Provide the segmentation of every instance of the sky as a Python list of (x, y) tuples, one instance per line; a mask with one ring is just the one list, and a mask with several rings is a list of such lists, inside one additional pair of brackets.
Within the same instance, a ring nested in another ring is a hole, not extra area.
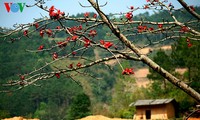
[[(18, 3), (24, 3), (27, 5), (31, 5), (35, 3), (35, 0), (0, 0), (0, 27), (3, 27), (12, 28), (13, 25), (17, 23), (17, 24), (30, 23), (34, 21), (34, 18), (40, 18), (43, 16), (48, 16), (48, 13), (35, 6), (36, 7), (24, 7), (24, 8), (21, 13), (20, 9), (17, 13), (18, 7)], [(84, 8), (79, 5), (79, 1), (82, 5), (88, 6), (90, 5), (88, 1), (86, 0), (45, 0), (47, 4), (45, 4), (48, 8), (54, 5), (56, 9), (57, 8), (66, 13), (69, 13), (69, 15), (75, 15), (78, 13), (91, 12), (95, 12), (95, 10), (94, 9), (90, 7)], [(137, 7), (141, 7), (148, 2), (145, 1), (147, 0), (99, 0), (99, 4), (104, 4), (107, 2), (107, 6), (102, 7), (102, 9), (106, 14), (113, 13), (117, 13), (124, 12), (128, 11), (128, 7), (132, 6)], [(187, 4), (196, 6), (200, 6), (200, 0), (184, 0)], [(175, 8), (179, 8), (182, 6), (176, 1), (178, 0), (168, 0), (168, 3), (172, 3), (175, 7)], [(138, 10), (133, 13), (134, 14), (138, 14), (144, 12), (144, 10)], [(6, 6), (9, 7), (11, 2), (12, 4), (10, 12), (7, 11)]]

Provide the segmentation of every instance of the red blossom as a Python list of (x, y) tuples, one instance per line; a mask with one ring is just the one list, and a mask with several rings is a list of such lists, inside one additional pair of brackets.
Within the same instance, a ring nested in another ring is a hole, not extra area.
[(149, 31), (153, 31), (155, 29), (151, 27), (150, 26)]
[(105, 42), (104, 46), (105, 48), (109, 48), (114, 44), (110, 42), (109, 42)]
[(37, 30), (39, 26), (39, 23), (35, 23), (34, 25)]
[(133, 68), (127, 68), (123, 70), (122, 75), (127, 75), (134, 74)]
[(73, 68), (73, 64), (72, 62), (69, 66), (70, 70), (71, 69)]
[(90, 36), (95, 37), (97, 34), (96, 30), (90, 30), (90, 32), (88, 34), (89, 38)]
[(60, 26), (57, 26), (56, 29), (60, 30)]
[(78, 25), (78, 30), (82, 30), (82, 25), (80, 25), (79, 27)]
[(71, 39), (71, 37), (67, 37), (66, 40), (66, 41), (70, 41)]
[(163, 26), (163, 24), (158, 24), (158, 28), (162, 28)]
[(125, 17), (130, 21), (132, 18), (133, 17), (132, 12), (127, 12), (129, 13), (126, 13)]
[(186, 40), (187, 43), (191, 41), (190, 40), (188, 37)]
[(100, 40), (100, 44), (103, 45), (105, 44), (105, 41), (104, 40)]
[(189, 28), (187, 26), (183, 26), (180, 30), (180, 32), (188, 32), (189, 30)]
[(130, 6), (130, 9), (133, 10), (134, 8), (134, 6)]
[(20, 75), (20, 79), (23, 80), (25, 79), (25, 76), (24, 75)]
[(55, 10), (54, 6), (52, 6), (49, 8), (49, 12), (53, 12)]
[(88, 18), (90, 14), (91, 13), (87, 12), (85, 14), (84, 12), (84, 17), (87, 18)]
[[(49, 9), (49, 15), (51, 19), (59, 19), (60, 17), (65, 15), (65, 13), (60, 11), (59, 9), (55, 9), (54, 5), (53, 7), (52, 5)], [(56, 12), (54, 11), (57, 10)]]
[(186, 39), (186, 40), (188, 48), (192, 47), (192, 43), (191, 43), (189, 38)]
[(23, 33), (24, 36), (28, 36), (28, 30), (25, 30)]
[(74, 50), (72, 53), (73, 57), (74, 56), (77, 54)]
[(150, 0), (146, 0), (146, 2), (150, 2)]
[(143, 26), (139, 25), (138, 28), (138, 32), (140, 33), (146, 30), (147, 30), (147, 26)]
[(57, 78), (58, 80), (60, 77), (60, 73), (55, 73), (55, 75)]
[(192, 47), (192, 43), (189, 43), (187, 44), (188, 48)]
[(105, 48), (109, 48), (114, 45), (112, 44), (114, 43), (103, 41), (105, 40), (100, 40), (100, 44), (104, 46)]
[(82, 65), (79, 61), (76, 66), (79, 67), (83, 66)]
[(82, 25), (78, 26), (75, 26), (70, 28), (66, 28), (68, 29), (70, 33), (75, 33), (77, 31), (82, 30)]
[(95, 12), (93, 15), (94, 16), (92, 17), (96, 19), (97, 18), (97, 14)]
[(67, 44), (67, 42), (65, 41), (59, 41), (61, 42), (57, 42), (58, 47), (62, 48), (66, 46)]
[(46, 32), (47, 35), (48, 33), (48, 37), (52, 36), (53, 33), (51, 29), (47, 29)]
[(144, 8), (145, 9), (149, 8), (149, 6), (147, 5), (145, 5)]
[(196, 11), (195, 10), (194, 6), (189, 6), (189, 7), (192, 11)]
[(44, 35), (44, 30), (40, 30), (40, 36), (43, 37)]
[(56, 60), (58, 57), (58, 55), (55, 51), (52, 56), (53, 60)]
[(43, 50), (44, 49), (44, 45), (40, 45), (38, 48), (38, 50)]
[(86, 47), (87, 48), (90, 44), (91, 40), (90, 40), (86, 38), (84, 40), (84, 47)]
[(171, 1), (168, 6), (168, 7), (172, 6), (172, 5)]
[(76, 35), (72, 36), (71, 40), (72, 39), (74, 41), (75, 41), (79, 38), (77, 37), (79, 36)]

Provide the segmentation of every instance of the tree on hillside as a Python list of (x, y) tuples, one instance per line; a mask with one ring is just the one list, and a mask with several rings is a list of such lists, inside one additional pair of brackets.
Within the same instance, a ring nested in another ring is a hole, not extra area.
[[(180, 79), (174, 76), (160, 65), (141, 52), (141, 49), (149, 46), (153, 46), (157, 44), (161, 44), (166, 41), (174, 40), (182, 38), (186, 38), (190, 40), (184, 41), (189, 49), (194, 46), (193, 41), (199, 41), (200, 32), (198, 28), (200, 16), (195, 7), (187, 5), (183, 0), (178, 0), (184, 8), (178, 9), (174, 8), (173, 4), (165, 0), (147, 0), (147, 2), (144, 6), (136, 8), (133, 6), (128, 7), (126, 13), (113, 13), (108, 16), (100, 8), (107, 6), (96, 0), (87, 0), (91, 4), (87, 6), (80, 4), (83, 8), (88, 7), (93, 7), (97, 13), (86, 12), (83, 17), (77, 18), (73, 17), (59, 9), (52, 6), (48, 6), (46, 7), (43, 1), (38, 1), (33, 5), (27, 7), (36, 7), (36, 6), (49, 13), (49, 17), (40, 19), (31, 24), (19, 24), (15, 29), (1, 33), (1, 37), (4, 41), (17, 42), (23, 37), (28, 39), (32, 39), (32, 34), (37, 33), (41, 38), (46, 37), (56, 41), (50, 43), (52, 47), (47, 47), (41, 44), (38, 48), (27, 48), (27, 52), (31, 54), (40, 53), (47, 53), (52, 57), (52, 61), (47, 61), (43, 66), (38, 67), (27, 73), (22, 73), (16, 77), (16, 79), (9, 80), (4, 86), (11, 86), (17, 90), (21, 89), (30, 85), (37, 85), (38, 81), (55, 77), (59, 79), (61, 75), (66, 75), (71, 78), (73, 78), (78, 74), (87, 75), (90, 77), (94, 77), (91, 71), (87, 71), (88, 67), (104, 64), (104, 65), (109, 66), (108, 61), (115, 60), (121, 68), (120, 72), (124, 75), (129, 75), (134, 74), (134, 66), (124, 67), (121, 63), (123, 60), (140, 61), (147, 65), (173, 84), (184, 91), (200, 103), (200, 94)], [(141, 16), (141, 20), (133, 20), (133, 13), (140, 9), (148, 10), (152, 9), (160, 11), (165, 11), (169, 19), (165, 19), (164, 16), (158, 19), (158, 21), (150, 21)], [(180, 21), (174, 13), (174, 11), (179, 11), (179, 15), (184, 15), (189, 12), (189, 17), (187, 21)], [(106, 31), (105, 37), (99, 38), (95, 37), (101, 31), (97, 31), (98, 27)], [(107, 53), (103, 56), (90, 56), (94, 51), (99, 51), (99, 53)], [(77, 23), (74, 27), (64, 23), (67, 21), (74, 21)], [(56, 39), (58, 33), (65, 33), (62, 39)], [(53, 23), (57, 23), (60, 25), (53, 28), (49, 27)], [(70, 63), (70, 59), (77, 60), (77, 63)], [(54, 65), (59, 62), (63, 65), (58, 66)], [(53, 69), (45, 69), (51, 65)], [(120, 16), (118, 20), (116, 16)], [(2, 92), (9, 92), (6, 90)]]

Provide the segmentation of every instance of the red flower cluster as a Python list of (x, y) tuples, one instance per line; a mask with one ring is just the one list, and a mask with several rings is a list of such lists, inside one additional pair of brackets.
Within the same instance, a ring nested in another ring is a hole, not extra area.
[(40, 45), (38, 48), (38, 50), (43, 50), (44, 49), (44, 45)]
[(66, 41), (75, 41), (79, 38), (78, 37), (77, 35), (73, 35), (72, 37), (68, 37), (67, 36)]
[(43, 37), (44, 35), (44, 30), (41, 29), (40, 32), (40, 36)]
[[(90, 14), (89, 12), (85, 12), (84, 15), (85, 18), (89, 18)], [(95, 12), (93, 15), (93, 18), (97, 19), (95, 18), (97, 18), (97, 14)]]
[(89, 38), (90, 36), (95, 37), (97, 35), (97, 31), (95, 30), (90, 30), (90, 32), (88, 34)]
[(84, 17), (87, 18), (88, 18), (90, 14), (91, 13), (87, 12), (85, 14), (84, 12)]
[(53, 35), (53, 31), (50, 29), (45, 29), (47, 30), (43, 29), (40, 29), (40, 33), (39, 33), (42, 38), (46, 32), (47, 36), (48, 34), (48, 38), (49, 37)]
[(192, 11), (196, 11), (195, 10), (194, 6), (189, 6), (189, 7)]
[(103, 41), (105, 40), (100, 40), (100, 44), (104, 45), (105, 48), (110, 48), (113, 44), (114, 43)]
[(122, 75), (127, 75), (134, 74), (133, 69), (134, 68), (127, 68), (123, 70)]
[(61, 42), (57, 42), (58, 47), (62, 48), (65, 47), (66, 47), (67, 43), (67, 41), (59, 41)]
[(180, 32), (184, 33), (189, 31), (189, 28), (187, 26), (183, 26), (180, 30)]
[(34, 25), (37, 30), (39, 26), (39, 23), (35, 23)]
[(24, 80), (25, 78), (25, 76), (23, 75), (18, 76), (20, 77), (20, 80)]
[(140, 33), (147, 30), (147, 26), (140, 26), (142, 25), (138, 26), (138, 32)]
[(132, 12), (127, 12), (129, 13), (126, 13), (125, 17), (130, 21), (131, 20), (133, 16)]
[(82, 29), (82, 25), (78, 26), (76, 26), (69, 28), (68, 27), (69, 32), (73, 34), (74, 33), (77, 31), (83, 30)]
[(91, 42), (92, 41), (86, 38), (84, 38), (84, 47), (86, 47), (87, 48), (90, 44)]
[(52, 56), (53, 60), (56, 60), (58, 57), (58, 55), (55, 51)]
[(146, 5), (142, 8), (147, 9), (150, 7), (147, 5)]
[(71, 40), (72, 39), (74, 41), (75, 41), (79, 38), (77, 37), (79, 36), (76, 35), (72, 36)]
[(141, 33), (141, 32), (149, 30), (149, 31), (153, 31), (155, 29), (153, 27), (149, 27), (149, 28), (146, 26), (140, 26), (142, 25), (138, 26), (138, 32)]
[(94, 16), (92, 17), (96, 19), (97, 18), (97, 14), (95, 12), (93, 15)]
[(186, 40), (188, 48), (192, 47), (192, 43), (191, 43), (189, 38), (186, 39)]
[(153, 31), (154, 29), (155, 28), (151, 27), (150, 26), (149, 31)]
[(52, 36), (53, 33), (51, 29), (47, 29), (46, 32), (46, 33), (48, 36), (48, 37)]
[[(61, 10), (57, 10), (54, 6), (51, 6), (49, 10), (49, 15), (51, 19), (58, 19), (63, 16), (65, 15), (65, 13), (60, 11)], [(56, 9), (56, 13), (55, 11)]]
[(55, 75), (57, 78), (58, 80), (60, 77), (60, 73), (55, 73)]
[(74, 56), (77, 54), (74, 50), (72, 53), (73, 57)]
[(130, 6), (130, 9), (133, 10), (134, 8), (134, 6)]
[(56, 29), (60, 30), (60, 26), (57, 26)]
[(163, 28), (163, 24), (158, 24), (158, 28)]
[(168, 6), (169, 7), (173, 6), (172, 5), (171, 1)]
[[(68, 68), (73, 69), (74, 67), (72, 62), (71, 64), (69, 64)], [(81, 67), (82, 65), (79, 61), (76, 65), (77, 67)]]
[(83, 66), (82, 65), (79, 61), (76, 66), (79, 67)]
[(25, 30), (23, 33), (24, 36), (28, 36), (28, 30)]

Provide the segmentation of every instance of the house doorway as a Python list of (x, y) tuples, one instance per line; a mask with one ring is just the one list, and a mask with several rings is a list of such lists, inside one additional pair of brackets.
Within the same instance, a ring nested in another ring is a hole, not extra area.
[(146, 110), (146, 119), (151, 119), (151, 110)]

